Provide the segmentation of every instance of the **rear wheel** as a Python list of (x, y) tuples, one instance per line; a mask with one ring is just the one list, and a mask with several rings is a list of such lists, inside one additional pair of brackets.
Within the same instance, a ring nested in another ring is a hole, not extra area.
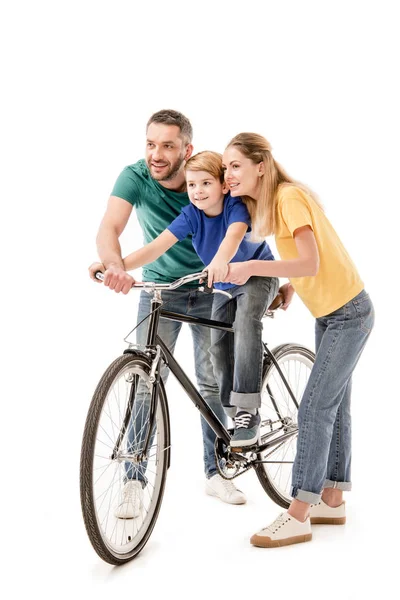
[(291, 344), (287, 344), (276, 348), (272, 352), (295, 398), (294, 402), (277, 368), (271, 359), (267, 358), (264, 364), (261, 394), (262, 402), (260, 410), (261, 420), (261, 444), (277, 439), (284, 434), (288, 434), (287, 438), (282, 441), (258, 454), (257, 459), (264, 462), (254, 465), (257, 474), (261, 484), (272, 500), (282, 507), (287, 508), (292, 500), (290, 493), (292, 468), (296, 452), (297, 436), (297, 418), (298, 408), (307, 384), (315, 358), (315, 354), (305, 347)]
[[(114, 565), (122, 564), (134, 558), (145, 545), (155, 524), (161, 505), (169, 460), (169, 419), (165, 393), (161, 380), (158, 387), (158, 398), (155, 422), (146, 457), (141, 456), (148, 428), (151, 391), (149, 358), (145, 354), (137, 352), (125, 354), (114, 361), (105, 372), (96, 389), (88, 413), (82, 443), (80, 475), (81, 501), (84, 520), (89, 538), (95, 550), (102, 559)], [(122, 501), (124, 485), (133, 480), (140, 481), (140, 513), (134, 518), (117, 518), (116, 513)]]

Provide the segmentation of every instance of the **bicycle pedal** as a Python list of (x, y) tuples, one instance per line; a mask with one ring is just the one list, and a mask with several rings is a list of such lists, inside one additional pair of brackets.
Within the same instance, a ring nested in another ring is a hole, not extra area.
[(231, 452), (240, 453), (244, 452), (242, 447), (238, 447), (230, 446), (229, 448)]
[(250, 446), (230, 446), (229, 448), (230, 452), (243, 454), (256, 451), (258, 449), (259, 445), (258, 444), (254, 444)]

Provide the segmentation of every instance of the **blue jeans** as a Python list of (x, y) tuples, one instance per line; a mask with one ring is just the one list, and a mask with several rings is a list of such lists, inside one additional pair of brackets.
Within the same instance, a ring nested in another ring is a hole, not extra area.
[(312, 504), (319, 502), (323, 488), (335, 488), (346, 491), (351, 490), (351, 426), (350, 403), (352, 374), (363, 350), (374, 323), (374, 311), (372, 303), (367, 293), (363, 291), (352, 300), (331, 314), (316, 319), (316, 359), (300, 405), (298, 416), (299, 430), (296, 456), (292, 473), (292, 496), (301, 501)]
[[(209, 351), (211, 340), (210, 329), (200, 325), (190, 325), (193, 340), (195, 371), (199, 390), (204, 399), (222, 423), (226, 425), (226, 418), (220, 400), (218, 387), (213, 372)], [(183, 290), (162, 291), (162, 297), (166, 310), (173, 312), (211, 319), (212, 305), (214, 296), (193, 290)], [(204, 466), (206, 477), (210, 478), (217, 473), (214, 449), (216, 435), (205, 420), (201, 417), (203, 441)], [(173, 354), (178, 335), (183, 323), (161, 318), (159, 322), (158, 333)], [(151, 309), (151, 297), (146, 291), (141, 292), (138, 314), (138, 323), (147, 316)], [(145, 483), (145, 467), (137, 468), (126, 462), (127, 479), (138, 479)], [(148, 319), (136, 331), (136, 342), (140, 345), (146, 345)], [(131, 427), (129, 433), (130, 449), (139, 443), (142, 436), (135, 429), (140, 426), (140, 421), (136, 419), (139, 425)], [(136, 410), (147, 412), (148, 409), (140, 408), (144, 402), (149, 405), (149, 394), (142, 391), (141, 395), (146, 396), (146, 401), (138, 399)], [(161, 376), (165, 385), (170, 370), (163, 365), (161, 372)], [(138, 415), (142, 420), (142, 414)]]
[(228, 291), (232, 296), (232, 300), (221, 294), (215, 294), (213, 307), (212, 318), (219, 321), (233, 323), (234, 334), (218, 330), (211, 330), (211, 338), (212, 344), (210, 350), (215, 375), (220, 389), (221, 401), (226, 413), (232, 417), (236, 414), (236, 407), (255, 409), (261, 407), (261, 386), (263, 357), (262, 332), (263, 326), (261, 322), (262, 316), (277, 294), (279, 283), (278, 278), (260, 277), (251, 277), (244, 285), (231, 287)]

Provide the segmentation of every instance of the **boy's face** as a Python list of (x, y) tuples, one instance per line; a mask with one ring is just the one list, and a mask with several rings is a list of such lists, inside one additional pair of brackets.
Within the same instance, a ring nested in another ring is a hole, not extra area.
[(191, 202), (200, 210), (204, 211), (207, 216), (215, 216), (221, 213), (223, 209), (224, 195), (228, 190), (227, 184), (221, 182), (206, 171), (196, 171), (186, 170), (187, 191)]

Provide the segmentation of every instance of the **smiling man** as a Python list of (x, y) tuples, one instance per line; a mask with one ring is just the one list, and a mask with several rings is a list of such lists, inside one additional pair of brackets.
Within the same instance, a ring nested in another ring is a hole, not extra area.
[[(145, 245), (156, 238), (179, 214), (182, 208), (189, 203), (185, 182), (184, 167), (193, 150), (191, 124), (185, 116), (174, 110), (162, 110), (152, 115), (147, 123), (145, 158), (125, 168), (116, 181), (97, 235), (97, 248), (105, 277), (104, 284), (117, 292), (128, 293), (133, 283), (132, 277), (124, 270), (119, 239), (130, 217), (134, 206), (142, 232)], [(202, 271), (204, 267), (193, 248), (189, 237), (174, 246), (158, 259), (143, 268), (143, 280), (161, 283), (168, 283), (187, 274)], [(196, 375), (200, 392), (221, 421), (226, 422), (210, 358), (209, 349), (211, 342), (210, 329), (199, 326), (191, 326), (193, 340)], [(215, 434), (202, 418), (206, 492), (228, 503), (241, 504), (247, 502), (244, 494), (229, 481), (222, 479), (216, 468), (214, 450)], [(163, 300), (168, 303), (169, 311), (211, 319), (212, 296), (198, 292), (192, 287), (163, 293)], [(142, 501), (143, 489), (146, 483), (144, 474), (133, 471), (127, 462), (123, 499), (115, 514), (120, 518), (133, 518), (139, 514)], [(159, 334), (173, 352), (182, 323), (160, 319)], [(139, 304), (138, 323), (150, 313), (150, 296), (142, 290)], [(146, 322), (137, 331), (137, 343), (143, 346), (146, 342)], [(99, 269), (99, 263), (90, 266), (91, 278)], [(167, 375), (166, 370), (161, 374), (165, 383)]]

